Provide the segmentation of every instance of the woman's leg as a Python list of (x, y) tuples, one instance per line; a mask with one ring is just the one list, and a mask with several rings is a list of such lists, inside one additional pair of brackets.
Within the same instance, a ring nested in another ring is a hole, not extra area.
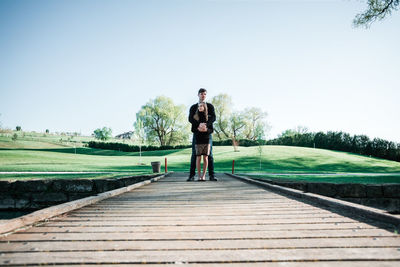
[(205, 180), (206, 173), (208, 165), (208, 157), (207, 155), (203, 155), (203, 172), (202, 179)]
[(200, 171), (201, 165), (200, 167), (201, 156), (197, 156), (196, 159), (196, 163), (198, 174), (198, 179), (201, 179), (201, 169)]

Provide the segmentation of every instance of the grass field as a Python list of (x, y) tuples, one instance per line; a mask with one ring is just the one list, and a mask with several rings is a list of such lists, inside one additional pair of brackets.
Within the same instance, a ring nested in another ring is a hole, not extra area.
[[(46, 175), (20, 174), (0, 174), (0, 179), (55, 178), (66, 178), (85, 177), (90, 178), (119, 177), (123, 175), (131, 175), (153, 172), (150, 165), (151, 161), (161, 161), (163, 171), (164, 165), (164, 158), (168, 158), (168, 171), (188, 172), (191, 153), (191, 149), (155, 151), (143, 152), (141, 159), (138, 152), (123, 152), (107, 150), (100, 150), (48, 141), (26, 140), (11, 141), (10, 138), (0, 137), (0, 172), (64, 171), (79, 172), (106, 172), (101, 174), (50, 174)], [(348, 153), (309, 148), (278, 146), (263, 146), (261, 161), (261, 167), (258, 147), (239, 147), (239, 152), (234, 152), (233, 147), (221, 147), (215, 146), (213, 151), (216, 172), (231, 172), (232, 160), (235, 160), (235, 172), (249, 174), (254, 173), (263, 174), (259, 177), (289, 179), (323, 180), (333, 182), (343, 182), (351, 180), (361, 182), (365, 181), (394, 182), (400, 181), (400, 163)], [(354, 173), (366, 173), (361, 176)], [(380, 176), (372, 176), (371, 172)], [(303, 176), (307, 173), (315, 174)], [(336, 174), (333, 178), (332, 174)]]

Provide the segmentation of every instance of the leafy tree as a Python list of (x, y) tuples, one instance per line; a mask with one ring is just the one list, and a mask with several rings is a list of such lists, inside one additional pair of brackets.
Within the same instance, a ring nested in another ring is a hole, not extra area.
[(294, 130), (292, 129), (288, 129), (284, 131), (280, 134), (278, 134), (278, 138), (289, 137), (296, 135), (298, 133)]
[(220, 94), (216, 96), (215, 96), (211, 99), (211, 103), (214, 105), (216, 117), (216, 120), (214, 124), (214, 130), (219, 140), (230, 138), (229, 129), (230, 120), (232, 113), (232, 105), (233, 107), (232, 99), (229, 95), (225, 94)]
[(235, 140), (241, 138), (243, 134), (243, 131), (246, 125), (245, 116), (243, 112), (233, 112), (230, 117), (230, 121), (228, 131), (229, 137), (234, 139)]
[(389, 15), (394, 11), (398, 10), (400, 2), (400, 0), (368, 0), (368, 9), (362, 13), (358, 14), (353, 21), (353, 25), (357, 27), (359, 26), (363, 26), (367, 28), (376, 20), (382, 20)]
[(260, 108), (251, 107), (253, 108), (246, 108), (244, 111), (244, 118), (246, 125), (245, 124), (245, 129), (243, 131), (244, 136), (246, 139), (253, 140), (264, 139), (266, 134), (265, 134), (269, 127), (268, 123), (266, 121), (267, 113), (262, 111)]
[(186, 143), (188, 141), (189, 131), (189, 124), (187, 124), (185, 107), (182, 105), (175, 105), (172, 99), (164, 96), (157, 96), (154, 100), (150, 100), (146, 105), (144, 105), (136, 115), (136, 118), (142, 120), (146, 138), (149, 143), (158, 143), (162, 146)]
[(93, 134), (95, 138), (100, 140), (105, 141), (111, 138), (112, 133), (112, 129), (107, 127), (102, 127), (104, 128), (99, 128), (94, 131)]
[(12, 140), (15, 141), (19, 138), (18, 137), (17, 133), (14, 133), (12, 137)]
[(295, 128), (292, 129), (288, 129), (284, 131), (280, 134), (279, 133), (278, 137), (289, 137), (294, 136), (299, 134), (303, 134), (308, 132), (308, 128), (306, 126), (302, 126), (300, 125)]
[(49, 134), (49, 129), (46, 129), (45, 132), (47, 134)]
[(234, 147), (235, 151), (237, 151), (238, 141), (243, 135), (243, 131), (245, 128), (246, 123), (245, 121), (245, 117), (243, 112), (233, 112), (230, 117), (229, 124), (229, 128), (227, 129), (227, 133), (229, 138), (232, 139), (232, 143)]
[(16, 126), (16, 131), (21, 131), (22, 130), (21, 126)]
[(216, 116), (216, 121), (214, 124), (214, 129), (218, 140), (231, 139), (236, 152), (239, 139), (248, 139), (254, 141), (261, 138), (265, 138), (265, 133), (270, 128), (266, 120), (267, 113), (262, 111), (260, 108), (247, 108), (243, 111), (232, 111), (233, 105), (231, 97), (226, 94), (221, 94), (212, 98), (211, 101), (215, 108)]
[(352, 140), (352, 148), (353, 152), (364, 155), (368, 155), (369, 152), (367, 151), (370, 140), (368, 136), (362, 135), (355, 135)]

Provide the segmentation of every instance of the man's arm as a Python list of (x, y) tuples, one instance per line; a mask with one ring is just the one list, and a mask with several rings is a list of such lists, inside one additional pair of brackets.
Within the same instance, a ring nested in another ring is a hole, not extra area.
[(215, 110), (213, 105), (209, 103), (208, 104), (208, 115), (207, 128), (210, 128), (215, 121), (216, 119)]
[(193, 117), (195, 113), (196, 105), (192, 105), (190, 108), (189, 112), (189, 116), (188, 119), (191, 124), (195, 123), (196, 122)]

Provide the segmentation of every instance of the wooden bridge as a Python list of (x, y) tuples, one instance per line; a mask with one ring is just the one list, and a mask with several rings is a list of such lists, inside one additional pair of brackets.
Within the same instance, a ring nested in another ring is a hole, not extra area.
[(100, 264), (104, 265), (181, 264), (208, 266), (220, 265), (235, 266), (251, 265), (262, 266), (400, 266), (400, 239), (398, 235), (381, 227), (374, 222), (362, 222), (335, 211), (331, 211), (271, 192), (224, 175), (218, 176), (219, 182), (186, 182), (186, 175), (174, 174), (157, 182), (79, 209), (28, 229), (11, 234), (0, 238), (0, 265), (5, 266), (38, 265), (86, 265)]

